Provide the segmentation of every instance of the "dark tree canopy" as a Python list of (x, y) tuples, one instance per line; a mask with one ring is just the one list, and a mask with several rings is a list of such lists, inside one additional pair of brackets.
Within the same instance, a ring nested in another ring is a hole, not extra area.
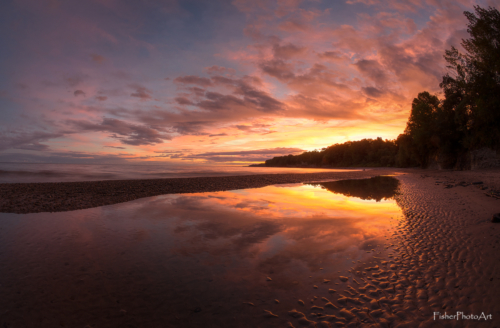
[(446, 109), (454, 111), (454, 118), (457, 130), (463, 134), (463, 145), (469, 149), (484, 147), (498, 148), (498, 142), (500, 135), (500, 13), (497, 9), (490, 7), (486, 9), (476, 6), (475, 13), (468, 12), (464, 13), (469, 22), (467, 30), (471, 37), (462, 41), (461, 45), (467, 53), (463, 54), (453, 47), (445, 52), (445, 59), (451, 72), (445, 75), (440, 85), (444, 92), (445, 97), (443, 105)]

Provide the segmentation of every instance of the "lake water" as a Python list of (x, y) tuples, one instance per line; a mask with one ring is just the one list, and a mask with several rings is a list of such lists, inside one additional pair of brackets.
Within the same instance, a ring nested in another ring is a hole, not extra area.
[(149, 179), (168, 178), (191, 177), (207, 177), (264, 174), (291, 173), (312, 173), (326, 171), (347, 171), (345, 170), (320, 169), (312, 168), (288, 168), (254, 167), (220, 165), (216, 166), (203, 166), (189, 165), (177, 166), (169, 164), (161, 165), (151, 164), (147, 165), (119, 164), (38, 164), (16, 163), (0, 163), (0, 183), (33, 182), (59, 182), (82, 181), (114, 180), (131, 179)]
[[(325, 306), (325, 298), (338, 308), (344, 306), (336, 301), (346, 291), (363, 283), (364, 268), (379, 265), (390, 256), (385, 250), (385, 244), (403, 215), (393, 197), (398, 182), (393, 177), (335, 183), (277, 185), (254, 189), (207, 193), (157, 196), (109, 206), (69, 212), (26, 214), (0, 214), (0, 327), (284, 327), (291, 321), (296, 328), (300, 326), (287, 312), (296, 308), (313, 320), (311, 305)], [(325, 313), (338, 313), (338, 309), (325, 309)]]

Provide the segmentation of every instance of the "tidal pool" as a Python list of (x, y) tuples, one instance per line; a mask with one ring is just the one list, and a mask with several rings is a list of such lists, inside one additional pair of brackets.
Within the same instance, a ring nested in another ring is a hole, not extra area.
[(393, 198), (397, 188), (397, 180), (388, 176), (372, 179), (268, 186), (263, 188), (209, 193), (167, 195), (141, 199), (126, 203), (72, 212), (25, 214), (0, 214), (0, 327), (285, 327), (294, 320), (287, 312), (296, 309), (309, 315), (312, 305), (323, 307), (328, 299), (335, 307), (323, 311), (334, 313), (344, 306), (335, 301), (351, 287), (362, 283), (364, 269), (378, 265), (389, 257), (384, 247), (403, 214)]

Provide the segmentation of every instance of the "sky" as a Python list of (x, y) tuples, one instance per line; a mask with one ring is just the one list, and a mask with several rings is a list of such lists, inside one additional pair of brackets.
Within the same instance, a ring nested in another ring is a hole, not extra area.
[(209, 165), (258, 163), (273, 157), (320, 149), (336, 143), (372, 138), (394, 139), (404, 131), (413, 99), (419, 92), (427, 91), (440, 96), (439, 82), (448, 70), (442, 54), (453, 46), (460, 48), (460, 41), (468, 36), (464, 11), (474, 11), (473, 5), (500, 8), (500, 0), (403, 0), (214, 0), (208, 1), (196, 0), (4, 0), (0, 13), (0, 162), (65, 163), (159, 163)]

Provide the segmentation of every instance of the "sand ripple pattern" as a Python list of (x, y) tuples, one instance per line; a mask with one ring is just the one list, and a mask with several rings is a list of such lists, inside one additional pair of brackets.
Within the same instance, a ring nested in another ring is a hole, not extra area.
[[(404, 218), (400, 221), (397, 231), (388, 241), (386, 248), (390, 251), (387, 260), (380, 259), (380, 264), (374, 267), (353, 267), (348, 281), (341, 285), (346, 288), (326, 298), (313, 298), (310, 305), (299, 306), (289, 311), (286, 327), (500, 327), (500, 265), (498, 227), (488, 221), (491, 205), (483, 194), (474, 190), (446, 190), (436, 189), (433, 177), (411, 174), (397, 177), (401, 180), (400, 193), (396, 198), (404, 213)], [(451, 315), (461, 312), (466, 315), (492, 315), (488, 320), (446, 320), (433, 317), (435, 312)], [(318, 290), (318, 296), (324, 291)]]

